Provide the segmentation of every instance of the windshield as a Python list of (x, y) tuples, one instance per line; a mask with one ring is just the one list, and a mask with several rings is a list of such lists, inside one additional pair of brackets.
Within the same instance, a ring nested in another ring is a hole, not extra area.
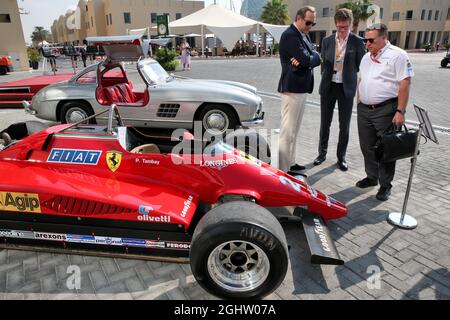
[(141, 69), (144, 76), (149, 83), (161, 84), (172, 80), (172, 77), (163, 69), (159, 63), (155, 62), (150, 62), (152, 63), (147, 63), (142, 65), (142, 69)]

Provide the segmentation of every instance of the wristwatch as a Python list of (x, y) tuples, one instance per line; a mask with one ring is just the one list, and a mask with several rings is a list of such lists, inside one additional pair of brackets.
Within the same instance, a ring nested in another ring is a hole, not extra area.
[(396, 112), (401, 113), (403, 115), (407, 114), (406, 113), (406, 109), (401, 110), (403, 109), (397, 109)]

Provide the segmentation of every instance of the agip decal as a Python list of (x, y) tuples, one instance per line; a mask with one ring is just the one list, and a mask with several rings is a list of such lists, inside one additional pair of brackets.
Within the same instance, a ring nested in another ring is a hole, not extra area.
[(26, 212), (31, 213), (41, 213), (40, 203), (38, 194), (19, 193), (9, 192), (5, 192), (1, 191), (0, 194), (0, 210), (3, 211)]

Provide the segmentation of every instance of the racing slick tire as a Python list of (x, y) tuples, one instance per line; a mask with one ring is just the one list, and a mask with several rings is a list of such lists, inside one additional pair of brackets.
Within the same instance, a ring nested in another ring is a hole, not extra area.
[(288, 265), (288, 249), (285, 234), (278, 220), (266, 209), (251, 202), (237, 201), (223, 204), (209, 211), (200, 221), (194, 232), (191, 244), (190, 255), (190, 262), (193, 275), (201, 286), (210, 293), (216, 296), (227, 299), (259, 299), (276, 290), (285, 277)]
[[(78, 122), (87, 117), (94, 115), (94, 112), (92, 108), (88, 103), (80, 101), (72, 101), (64, 103), (61, 109), (60, 115), (61, 123), (65, 124), (68, 123), (74, 123)], [(96, 123), (95, 119), (90, 119), (88, 124), (94, 124)]]
[(202, 122), (203, 133), (204, 132), (212, 136), (222, 135), (223, 136), (226, 132), (226, 130), (235, 129), (238, 123), (238, 120), (231, 106), (218, 105), (212, 104), (207, 104), (201, 111), (198, 115), (197, 120)]
[(445, 58), (441, 61), (441, 66), (442, 68), (446, 68), (449, 62), (449, 59)]

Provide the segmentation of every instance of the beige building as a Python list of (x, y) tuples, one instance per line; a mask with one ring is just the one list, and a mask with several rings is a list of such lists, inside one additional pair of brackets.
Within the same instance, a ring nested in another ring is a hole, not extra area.
[[(442, 44), (447, 42), (449, 38), (450, 24), (450, 0), (372, 0), (371, 2), (378, 7), (377, 11), (378, 15), (370, 18), (368, 23), (374, 22), (374, 17), (387, 25), (389, 30), (389, 38), (392, 43), (400, 47), (407, 49), (421, 48), (423, 43), (428, 43), (435, 45), (438, 41)], [(318, 24), (315, 26), (311, 35), (313, 42), (320, 43), (322, 38), (331, 34), (335, 31), (334, 20), (335, 9), (337, 5), (344, 2), (343, 0), (283, 0), (288, 5), (291, 18), (294, 19), (296, 13), (299, 8), (306, 5), (313, 5), (317, 10)], [(361, 22), (359, 29), (359, 34), (362, 35), (368, 22)]]
[(29, 66), (23, 30), (18, 7), (17, 0), (0, 0), (0, 40), (0, 55), (8, 55), (12, 57), (14, 70), (20, 70), (24, 71), (29, 70)]
[[(129, 30), (148, 28), (151, 35), (156, 35), (156, 19), (157, 15), (168, 14), (170, 21), (174, 21), (204, 8), (204, 1), (172, 0), (80, 0), (76, 12), (69, 11), (54, 22), (51, 29), (54, 36), (55, 42), (62, 44), (66, 43), (77, 44), (82, 42), (84, 38), (94, 36), (106, 36), (123, 35), (127, 34)], [(200, 32), (200, 28), (186, 28), (182, 30), (174, 30), (174, 32), (190, 33), (193, 32)], [(75, 29), (67, 27), (75, 23), (67, 23), (67, 21), (74, 18), (78, 19), (76, 25)]]

